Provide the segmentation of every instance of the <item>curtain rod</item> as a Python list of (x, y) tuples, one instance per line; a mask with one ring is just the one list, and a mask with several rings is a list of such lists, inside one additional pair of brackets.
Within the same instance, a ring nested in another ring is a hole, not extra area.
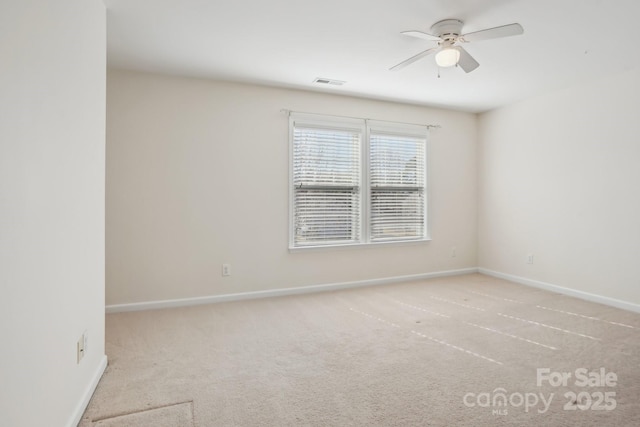
[[(369, 121), (374, 121), (392, 123), (398, 123), (393, 121), (385, 120), (373, 119), (357, 117), (348, 116), (332, 115), (313, 113), (308, 112), (296, 111), (282, 108), (280, 112), (289, 116), (293, 113), (305, 114), (314, 115), (322, 115), (332, 117), (352, 119), (362, 120)], [(428, 129), (441, 128), (442, 126), (438, 124), (426, 124), (406, 123), (402, 123), (405, 124), (419, 126), (423, 126)]]

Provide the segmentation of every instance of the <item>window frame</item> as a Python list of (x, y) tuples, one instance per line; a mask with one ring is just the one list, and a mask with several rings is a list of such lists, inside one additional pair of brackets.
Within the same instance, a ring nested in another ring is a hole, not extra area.
[[(431, 240), (430, 213), (429, 168), (429, 126), (327, 115), (289, 112), (289, 160), (288, 164), (289, 172), (289, 251), (300, 251), (362, 247), (370, 247), (384, 245), (408, 245), (427, 242)], [(358, 128), (360, 132), (360, 207), (359, 212), (360, 240), (356, 242), (307, 245), (295, 245), (295, 199), (294, 176), (294, 131), (297, 122), (299, 127), (308, 126), (329, 129), (353, 129)], [(371, 241), (371, 220), (372, 214), (370, 170), (370, 150), (372, 133), (381, 133), (398, 136), (424, 139), (424, 180), (423, 184), (424, 202), (424, 232), (422, 237)]]

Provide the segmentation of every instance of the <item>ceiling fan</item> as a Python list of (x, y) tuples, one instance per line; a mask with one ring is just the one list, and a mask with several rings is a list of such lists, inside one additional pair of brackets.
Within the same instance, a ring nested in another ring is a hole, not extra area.
[(441, 67), (458, 66), (468, 73), (476, 69), (480, 64), (459, 44), (470, 42), (513, 36), (523, 34), (523, 27), (517, 23), (510, 24), (469, 33), (462, 34), (463, 22), (457, 19), (447, 19), (434, 23), (429, 33), (414, 30), (401, 32), (405, 35), (426, 40), (438, 42), (438, 46), (423, 51), (404, 61), (390, 68), (390, 70), (398, 70), (434, 53), (436, 62)]

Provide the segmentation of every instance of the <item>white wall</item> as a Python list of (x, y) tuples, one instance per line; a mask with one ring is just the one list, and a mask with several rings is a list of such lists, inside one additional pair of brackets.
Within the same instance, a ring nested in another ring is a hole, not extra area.
[[(104, 193), (105, 65), (106, 37), (104, 4), (98, 0), (67, 0), (61, 1), (22, 0), (1, 2), (0, 15), (0, 290), (0, 426), (68, 426), (75, 422), (106, 360), (104, 350)], [(76, 342), (85, 329), (89, 332), (89, 348), (81, 364), (76, 364)]]
[[(390, 277), (456, 269), (476, 266), (476, 116), (471, 114), (325, 94), (112, 70), (108, 72), (107, 99), (107, 305), (256, 291)], [(439, 124), (443, 127), (432, 132), (430, 159), (432, 241), (423, 244), (288, 253), (288, 117), (279, 111), (283, 108), (308, 112), (427, 124)], [(232, 264), (232, 277), (221, 277), (221, 263)], [(457, 258), (451, 258), (451, 247), (457, 246)]]
[[(640, 119), (640, 69), (531, 99), (481, 115), (479, 121), (480, 148), (479, 155), (479, 265), (483, 268), (633, 303), (640, 304)], [(525, 263), (527, 254), (534, 254), (534, 264)]]

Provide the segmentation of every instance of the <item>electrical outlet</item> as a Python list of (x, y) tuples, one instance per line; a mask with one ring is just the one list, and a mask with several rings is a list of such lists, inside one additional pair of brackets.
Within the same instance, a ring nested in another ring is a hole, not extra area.
[(231, 265), (226, 263), (224, 264), (222, 264), (222, 276), (231, 276)]
[(85, 334), (83, 334), (77, 342), (77, 363), (79, 364), (83, 358), (85, 354)]
[(526, 263), (529, 264), (533, 264), (534, 262), (534, 255), (532, 254), (528, 254), (530, 255), (527, 255)]
[(80, 362), (83, 358), (88, 350), (88, 332), (89, 331), (85, 330), (80, 338), (77, 342), (77, 363), (79, 364)]

